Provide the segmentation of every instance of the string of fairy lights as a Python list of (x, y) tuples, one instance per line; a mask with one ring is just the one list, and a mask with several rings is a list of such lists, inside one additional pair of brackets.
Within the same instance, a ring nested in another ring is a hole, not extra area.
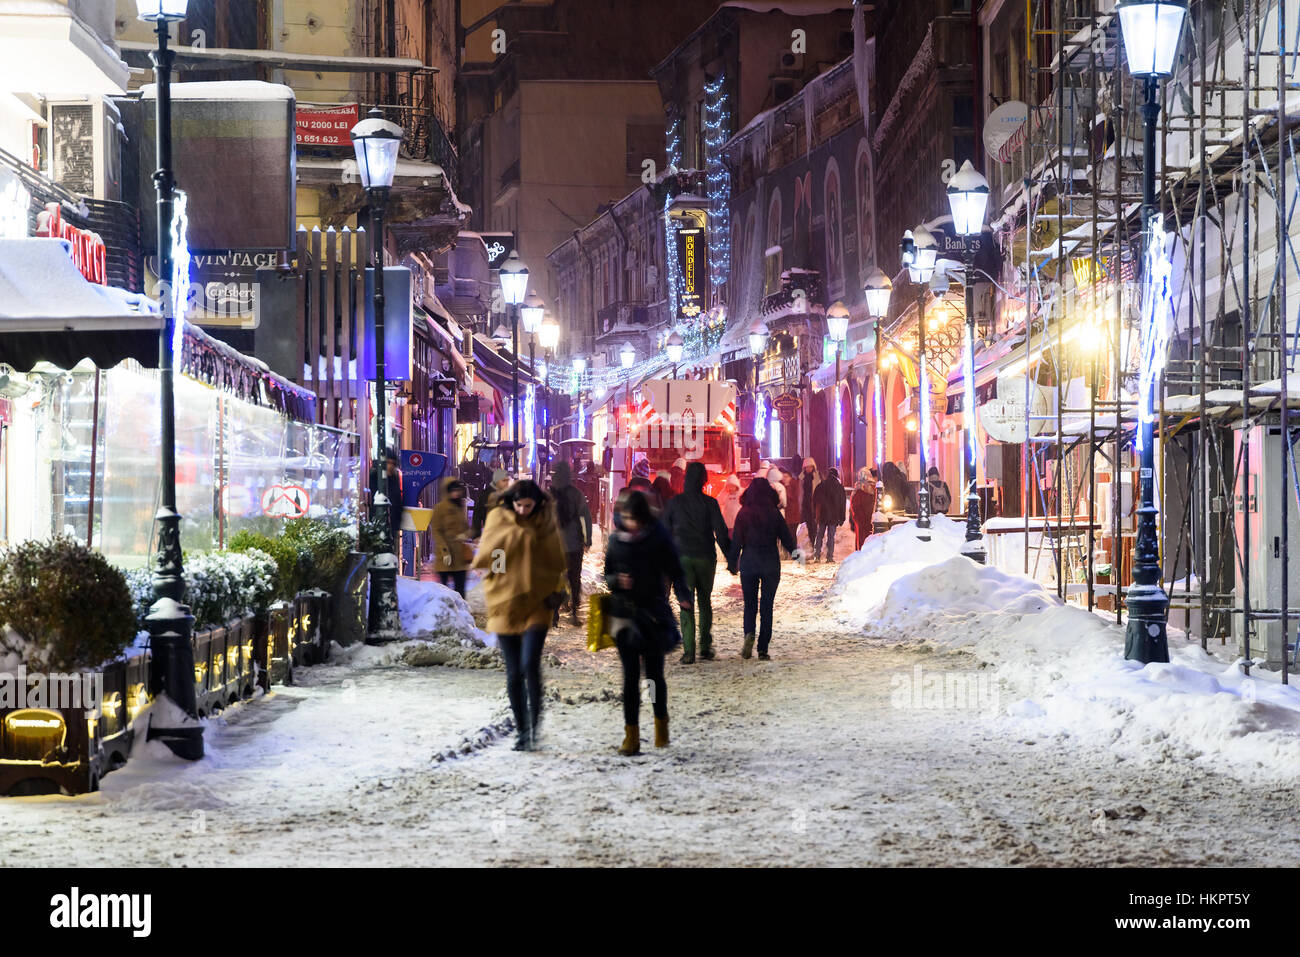
[(706, 192), (711, 208), (711, 218), (708, 247), (709, 251), (711, 285), (715, 291), (726, 282), (730, 272), (730, 172), (724, 160), (723, 150), (731, 135), (731, 116), (726, 88), (725, 75), (720, 74), (714, 83), (704, 85), (706, 97), (702, 120), (704, 128)]

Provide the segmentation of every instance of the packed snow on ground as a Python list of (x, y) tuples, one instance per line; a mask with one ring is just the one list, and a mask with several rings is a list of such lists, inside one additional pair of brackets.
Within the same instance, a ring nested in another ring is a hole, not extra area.
[(1257, 668), (1247, 677), (1240, 661), (1219, 661), (1193, 643), (1171, 636), (1171, 663), (1142, 664), (1124, 659), (1124, 628), (1061, 600), (1032, 579), (975, 563), (957, 554), (962, 536), (934, 535), (935, 559), (923, 554), (911, 528), (900, 526), (870, 542), (843, 565), (832, 589), (864, 634), (879, 638), (923, 638), (942, 648), (967, 651), (995, 670), (1001, 709), (1012, 721), (1045, 735), (1064, 734), (1086, 745), (1105, 746), (1123, 758), (1207, 763), (1245, 778), (1292, 778), (1300, 761), (1300, 690), (1280, 684), (1280, 676)]
[(450, 638), (495, 646), (495, 638), (476, 627), (470, 605), (454, 590), (432, 580), (416, 580), (399, 576), (397, 582), (399, 617), (403, 632), (410, 637)]

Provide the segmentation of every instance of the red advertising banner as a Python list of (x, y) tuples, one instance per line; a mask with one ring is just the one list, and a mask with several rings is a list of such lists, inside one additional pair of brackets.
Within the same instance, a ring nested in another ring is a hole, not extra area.
[(302, 145), (351, 147), (349, 132), (359, 119), (359, 108), (356, 103), (325, 107), (300, 105), (296, 107), (296, 143)]

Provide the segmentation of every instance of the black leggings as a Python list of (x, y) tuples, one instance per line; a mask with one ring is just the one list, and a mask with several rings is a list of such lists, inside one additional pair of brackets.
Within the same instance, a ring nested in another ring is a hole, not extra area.
[(640, 672), (642, 659), (644, 661), (646, 677), (652, 682), (651, 695), (654, 717), (664, 719), (668, 718), (667, 703), (667, 689), (664, 670), (665, 658), (663, 653), (648, 652), (643, 654), (632, 647), (626, 638), (618, 637), (616, 642), (623, 670), (623, 702), (625, 725), (639, 726), (640, 696)]
[(532, 627), (520, 634), (512, 635), (501, 634), (497, 636), (506, 667), (507, 690), (517, 729), (521, 735), (537, 726), (540, 717), (542, 693), (541, 676), (541, 653), (547, 631), (546, 627)]
[(444, 586), (451, 587), (464, 598), (466, 593), (466, 578), (467, 574), (466, 570), (461, 570), (457, 571), (439, 571), (440, 580)]

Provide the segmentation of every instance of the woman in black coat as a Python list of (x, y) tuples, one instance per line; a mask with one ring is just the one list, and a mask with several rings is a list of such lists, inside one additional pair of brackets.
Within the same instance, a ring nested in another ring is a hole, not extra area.
[(624, 490), (615, 506), (615, 532), (610, 538), (605, 561), (605, 576), (611, 591), (609, 612), (613, 634), (623, 668), (623, 699), (626, 735), (618, 753), (629, 756), (639, 753), (640, 668), (644, 660), (646, 677), (652, 682), (656, 748), (669, 744), (666, 681), (664, 675), (665, 656), (682, 640), (668, 598), (667, 582), (671, 581), (683, 611), (690, 613), (693, 605), (679, 558), (669, 533), (654, 515), (645, 492)]
[(759, 660), (769, 660), (768, 650), (771, 638), (774, 595), (780, 579), (780, 557), (778, 542), (786, 548), (795, 560), (802, 560), (803, 555), (779, 509), (779, 495), (765, 478), (755, 477), (741, 497), (741, 508), (735, 520), (728, 559), (728, 569), (734, 574), (739, 573), (744, 599), (744, 640), (742, 658), (750, 658), (755, 641), (755, 621), (759, 619), (757, 640)]

